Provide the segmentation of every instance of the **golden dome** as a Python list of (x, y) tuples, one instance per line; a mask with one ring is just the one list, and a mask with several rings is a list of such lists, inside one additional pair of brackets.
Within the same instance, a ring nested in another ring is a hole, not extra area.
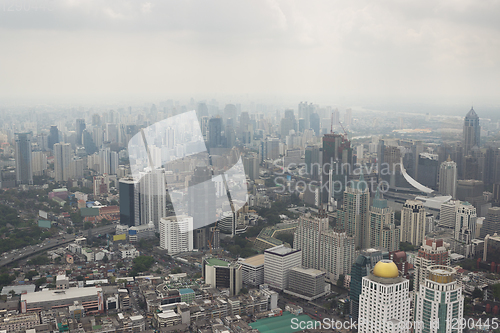
[(399, 272), (397, 267), (395, 263), (393, 261), (389, 260), (381, 260), (374, 266), (373, 270), (373, 274), (378, 277), (387, 278), (394, 278), (399, 276)]

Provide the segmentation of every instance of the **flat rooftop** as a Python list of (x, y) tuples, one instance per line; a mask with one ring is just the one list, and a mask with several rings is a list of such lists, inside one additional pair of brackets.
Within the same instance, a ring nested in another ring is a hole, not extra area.
[(206, 259), (208, 265), (211, 266), (220, 266), (227, 267), (231, 264), (228, 262), (220, 259), (214, 258), (210, 258)]
[(46, 302), (55, 301), (63, 299), (68, 299), (84, 297), (95, 295), (99, 292), (102, 292), (102, 288), (91, 287), (83, 288), (76, 288), (72, 288), (60, 290), (45, 290), (21, 295), (21, 301), (26, 300), (29, 305), (29, 303)]
[(296, 267), (292, 268), (291, 269), (291, 270), (302, 273), (312, 276), (316, 276), (324, 274), (326, 274), (326, 273), (316, 269), (311, 268), (307, 268)]
[(260, 266), (264, 265), (264, 254), (259, 254), (245, 259), (241, 262), (247, 265), (254, 266)]
[(281, 246), (278, 246), (265, 250), (265, 253), (270, 253), (280, 255), (286, 255), (295, 252), (299, 251), (301, 250), (297, 250), (280, 245)]

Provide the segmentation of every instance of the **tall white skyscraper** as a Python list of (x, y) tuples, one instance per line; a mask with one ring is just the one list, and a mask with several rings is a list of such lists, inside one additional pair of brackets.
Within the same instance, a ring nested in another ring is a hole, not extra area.
[(410, 304), (409, 281), (401, 276), (396, 265), (391, 260), (381, 260), (376, 264), (371, 272), (366, 276), (362, 278), (362, 290), (359, 301), (359, 310), (358, 333), (372, 333), (376, 332), (381, 333), (410, 332), (408, 325), (410, 321)]
[(155, 226), (155, 230), (159, 231), (159, 223), (161, 218), (166, 216), (166, 187), (165, 168), (151, 170), (151, 168), (145, 172), (140, 172), (140, 200), (141, 204), (140, 208), (141, 214), (141, 224), (146, 224), (152, 221)]
[(417, 200), (407, 200), (403, 206), (401, 213), (401, 242), (407, 242), (415, 246), (420, 246), (424, 240), (425, 232), (425, 219), (426, 215), (425, 210), (421, 201)]
[(68, 143), (56, 143), (53, 148), (55, 160), (54, 165), (55, 181), (60, 182), (67, 181), (70, 177), (71, 169), (70, 171), (71, 151), (71, 145)]
[(33, 175), (36, 176), (42, 176), (47, 168), (47, 156), (44, 152), (40, 151), (34, 151), (36, 152), (32, 152), (32, 163)]
[(159, 223), (160, 243), (160, 247), (168, 251), (168, 254), (174, 254), (182, 252), (193, 251), (193, 218), (185, 215), (178, 215), (180, 216), (165, 217), (161, 218)]
[(99, 150), (99, 173), (102, 174), (110, 174), (110, 148), (106, 147)]
[(371, 247), (382, 247), (386, 249), (390, 252), (399, 250), (400, 234), (400, 226), (396, 227), (394, 221), (394, 211), (392, 208), (388, 207), (387, 200), (381, 197), (380, 191), (377, 191), (376, 195), (370, 208), (370, 243)]
[(456, 196), (457, 171), (457, 167), (456, 163), (452, 161), (449, 157), (448, 160), (442, 163), (440, 167), (439, 176), (439, 192), (443, 195), (449, 195), (455, 198)]
[(427, 277), (416, 294), (416, 298), (414, 314), (415, 322), (415, 333), (459, 332), (464, 332), (461, 328), (463, 316), (464, 304), (464, 297), (461, 286), (455, 279), (456, 270), (448, 266), (435, 265), (427, 268), (428, 272)]
[(456, 208), (456, 221), (454, 233), (454, 238), (465, 245), (465, 251), (464, 255), (467, 257), (471, 257), (473, 255), (472, 248), (472, 241), (475, 237), (477, 217), (476, 208), (468, 202), (461, 202)]

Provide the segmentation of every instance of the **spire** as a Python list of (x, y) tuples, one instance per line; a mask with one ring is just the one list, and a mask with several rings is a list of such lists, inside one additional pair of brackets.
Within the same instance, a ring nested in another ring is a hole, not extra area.
[(451, 162), (452, 160), (451, 159), (451, 155), (449, 155), (447, 161), (447, 162)]

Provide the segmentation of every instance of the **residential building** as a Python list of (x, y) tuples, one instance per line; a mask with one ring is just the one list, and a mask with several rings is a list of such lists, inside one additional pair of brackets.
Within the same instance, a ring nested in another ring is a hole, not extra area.
[(176, 216), (166, 217), (160, 219), (159, 231), (160, 233), (160, 248), (167, 250), (168, 254), (175, 254), (183, 252), (188, 252), (193, 250), (193, 218), (185, 215), (180, 215)]
[(139, 185), (140, 195), (140, 209), (141, 219), (140, 217), (141, 224), (147, 224), (151, 221), (154, 225), (157, 232), (159, 229), (159, 222), (161, 218), (166, 216), (167, 193), (166, 188), (165, 169), (161, 168), (159, 169), (149, 170), (139, 173), (140, 177)]
[(451, 198), (456, 198), (457, 171), (457, 164), (448, 157), (448, 160), (440, 164), (439, 179), (439, 193), (443, 195), (448, 195), (453, 197)]
[(410, 304), (409, 281), (401, 276), (395, 264), (389, 260), (380, 260), (374, 267), (368, 275), (362, 278), (362, 291), (360, 297), (358, 328), (358, 333), (370, 333), (377, 332), (381, 333), (410, 332), (408, 325), (410, 321)]
[(425, 232), (425, 218), (426, 216), (425, 209), (423, 206), (423, 202), (418, 200), (407, 200), (403, 206), (401, 213), (401, 242), (407, 242), (415, 246), (420, 246), (424, 240)]
[(32, 148), (31, 144), (32, 136), (32, 132), (27, 133), (15, 133), (15, 151), (16, 173), (16, 184), (33, 184), (33, 175), (32, 152)]
[(414, 282), (413, 291), (418, 292), (420, 285), (424, 283), (428, 273), (427, 268), (434, 265), (443, 265), (448, 266), (450, 263), (450, 258), (451, 252), (445, 245), (443, 239), (426, 238), (424, 243), (420, 248), (414, 262)]
[(370, 243), (371, 247), (381, 247), (385, 248), (390, 252), (396, 251), (399, 249), (400, 235), (400, 227), (395, 227), (394, 214), (394, 210), (387, 205), (387, 200), (382, 198), (380, 192), (378, 189), (369, 212), (370, 224)]
[(53, 145), (54, 157), (54, 170), (55, 178), (54, 176), (56, 182), (63, 182), (68, 180), (70, 175), (71, 148), (71, 145), (68, 143), (56, 143)]

